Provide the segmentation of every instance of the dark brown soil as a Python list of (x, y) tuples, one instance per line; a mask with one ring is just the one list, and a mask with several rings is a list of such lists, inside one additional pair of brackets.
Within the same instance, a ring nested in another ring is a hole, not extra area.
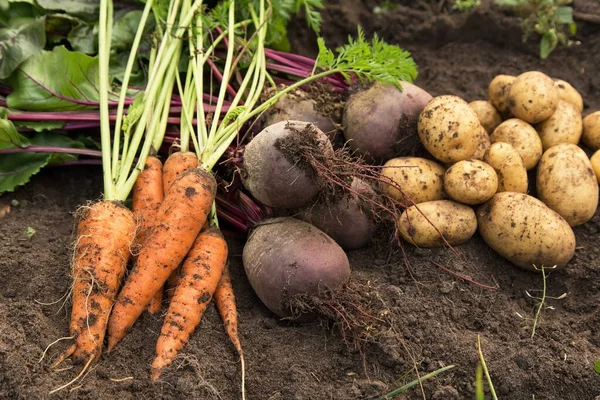
[[(548, 280), (548, 296), (567, 295), (562, 300), (548, 298), (535, 337), (531, 338), (532, 320), (538, 301), (529, 297), (539, 295), (542, 284), (541, 275), (520, 270), (503, 260), (475, 236), (468, 244), (458, 247), (463, 258), (457, 259), (449, 250), (408, 250), (411, 266), (408, 270), (395, 246), (382, 239), (372, 246), (349, 254), (355, 278), (372, 281), (397, 322), (397, 336), (390, 334), (379, 339), (379, 344), (362, 346), (365, 362), (357, 350), (347, 348), (340, 335), (316, 323), (297, 325), (277, 320), (255, 296), (244, 275), (240, 255), (245, 237), (230, 233), (232, 277), (240, 311), (240, 328), (247, 361), (247, 393), (249, 399), (364, 399), (383, 394), (415, 378), (415, 366), (421, 375), (449, 364), (456, 367), (423, 384), (424, 394), (416, 387), (397, 398), (473, 399), (478, 334), (499, 399), (593, 399), (600, 395), (600, 375), (594, 372), (594, 362), (600, 359), (600, 214), (575, 230), (578, 244), (576, 255), (565, 271), (552, 273)], [(60, 342), (49, 349), (43, 361), (39, 361), (47, 345), (68, 334), (69, 305), (61, 299), (69, 290), (69, 263), (74, 211), (87, 200), (100, 198), (102, 185), (100, 169), (94, 166), (65, 169), (48, 169), (37, 176), (23, 189), (0, 197), (0, 207), (16, 199), (21, 204), (0, 221), (0, 399), (76, 398), (87, 399), (239, 399), (240, 365), (225, 335), (214, 306), (209, 307), (198, 330), (159, 384), (150, 385), (150, 367), (161, 319), (144, 314), (127, 337), (111, 354), (105, 354), (82, 380), (51, 397), (48, 392), (74, 378), (77, 369), (54, 371), (48, 366), (65, 344)], [(537, 43), (521, 44), (517, 18), (501, 14), (486, 3), (472, 15), (449, 13), (444, 1), (400, 1), (396, 9), (380, 15), (370, 13), (378, 1), (340, 0), (329, 2), (322, 31), (329, 45), (340, 45), (359, 23), (370, 34), (376, 31), (388, 41), (411, 50), (421, 70), (417, 84), (434, 94), (456, 94), (470, 101), (486, 97), (487, 84), (497, 73), (516, 74), (528, 70), (539, 70), (572, 83), (585, 98), (585, 114), (600, 108), (600, 25), (579, 22), (579, 46), (555, 52), (546, 62), (537, 58)], [(313, 39), (301, 22), (292, 29), (295, 47), (299, 53), (314, 55)], [(487, 285), (499, 287), (493, 291), (467, 283), (434, 266), (433, 261)], [(575, 10), (600, 16), (600, 5), (594, 0), (575, 1)], [(27, 237), (28, 226), (36, 230), (32, 238)]]

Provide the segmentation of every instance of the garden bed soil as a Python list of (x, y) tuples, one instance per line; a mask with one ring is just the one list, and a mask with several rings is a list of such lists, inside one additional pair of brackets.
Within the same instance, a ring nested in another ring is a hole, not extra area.
[[(241, 338), (245, 350), (247, 373), (246, 383), (248, 399), (361, 399), (377, 397), (415, 378), (415, 368), (422, 375), (449, 364), (456, 367), (424, 383), (396, 398), (473, 399), (478, 335), (499, 399), (593, 399), (600, 395), (600, 375), (594, 371), (594, 362), (600, 359), (600, 214), (576, 229), (577, 252), (566, 270), (553, 272), (548, 279), (546, 307), (542, 309), (535, 337), (531, 338), (532, 320), (539, 302), (527, 295), (540, 296), (542, 275), (517, 269), (489, 249), (478, 235), (459, 248), (460, 260), (447, 249), (423, 250), (408, 248), (411, 269), (406, 266), (397, 247), (382, 236), (369, 248), (348, 253), (355, 277), (373, 283), (396, 321), (396, 334), (383, 335), (376, 344), (364, 344), (359, 351), (345, 345), (337, 332), (316, 322), (300, 325), (278, 320), (255, 296), (244, 274), (240, 258), (245, 236), (226, 231), (231, 250), (231, 271), (238, 302)], [(0, 197), (0, 207), (18, 201), (0, 222), (0, 399), (80, 398), (85, 399), (239, 399), (240, 365), (225, 334), (215, 307), (211, 305), (181, 355), (158, 383), (150, 385), (150, 367), (162, 319), (145, 313), (111, 354), (105, 354), (81, 381), (51, 397), (48, 392), (74, 378), (77, 369), (53, 370), (49, 367), (65, 343), (54, 344), (40, 362), (44, 349), (58, 338), (67, 336), (70, 305), (63, 302), (70, 285), (70, 256), (73, 239), (74, 211), (88, 200), (100, 198), (103, 184), (99, 167), (49, 168), (33, 178), (26, 187)], [(521, 43), (518, 19), (494, 9), (486, 2), (471, 15), (454, 13), (444, 1), (400, 1), (395, 9), (376, 15), (371, 12), (379, 1), (330, 0), (324, 14), (323, 35), (330, 46), (342, 44), (359, 23), (369, 36), (374, 32), (412, 52), (421, 72), (416, 83), (434, 95), (456, 94), (469, 101), (486, 97), (488, 83), (497, 74), (515, 74), (537, 69), (572, 83), (583, 95), (586, 113), (600, 108), (600, 25), (580, 22), (577, 38), (582, 45), (558, 50), (543, 62), (537, 55), (537, 42)], [(314, 38), (300, 21), (292, 26), (292, 45), (298, 53), (315, 56)], [(498, 289), (485, 289), (465, 282), (435, 266), (432, 261), (440, 263), (452, 270)], [(575, 11), (600, 15), (599, 2), (590, 0), (574, 2)], [(28, 239), (27, 229), (34, 228), (35, 234)]]

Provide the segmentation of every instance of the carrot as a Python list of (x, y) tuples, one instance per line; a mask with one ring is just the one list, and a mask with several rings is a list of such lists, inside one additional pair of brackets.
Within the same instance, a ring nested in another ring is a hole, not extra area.
[(164, 193), (167, 193), (175, 179), (188, 169), (198, 167), (198, 158), (194, 152), (186, 151), (182, 151), (180, 152), (172, 153), (165, 162), (163, 169), (163, 187)]
[[(172, 153), (165, 162), (163, 170), (163, 176), (162, 180), (164, 193), (167, 193), (174, 180), (188, 169), (197, 167), (198, 163), (198, 158), (194, 152), (186, 151), (179, 151), (181, 152)], [(178, 272), (179, 268), (175, 268), (177, 269), (171, 273), (166, 284), (166, 288), (167, 296), (171, 299), (177, 283)], [(155, 295), (155, 297), (160, 295), (162, 299), (163, 289), (162, 287)]]
[(156, 347), (156, 356), (152, 364), (152, 380), (156, 381), (161, 375), (163, 368), (171, 364), (179, 352), (188, 341), (190, 336), (198, 325), (206, 308), (210, 301), (216, 289), (227, 261), (228, 251), (227, 244), (218, 228), (206, 228), (197, 237), (181, 268), (181, 278), (167, 312)]
[(215, 198), (216, 190), (216, 181), (212, 174), (202, 169), (193, 168), (187, 171), (178, 178), (167, 193), (157, 213), (156, 225), (147, 238), (135, 265), (119, 295), (108, 324), (108, 351), (112, 350), (117, 343), (124, 337), (154, 295), (163, 285), (171, 273), (181, 262), (190, 249), (207, 218)]
[(77, 229), (77, 239), (73, 259), (73, 274), (72, 309), (70, 328), (70, 335), (76, 340), (59, 358), (54, 365), (56, 366), (72, 355), (74, 362), (88, 363), (94, 359), (98, 359), (101, 353), (108, 319), (130, 256), (130, 252), (136, 229), (136, 223), (133, 213), (120, 203), (111, 201), (101, 201), (84, 210)]
[(229, 267), (227, 264), (224, 269), (220, 280), (213, 296), (215, 303), (224, 325), (226, 331), (233, 345), (237, 352), (240, 359), (242, 371), (242, 398), (245, 399), (245, 367), (242, 347), (238, 332), (238, 316), (235, 298), (229, 272)]
[[(142, 247), (148, 235), (155, 223), (156, 213), (164, 197), (163, 182), (163, 166), (161, 160), (154, 156), (148, 156), (145, 163), (144, 170), (140, 172), (133, 187), (132, 204), (132, 209), (138, 223), (138, 227), (136, 239), (136, 248), (138, 249)], [(148, 307), (148, 311), (152, 314), (158, 313), (161, 309), (162, 297), (162, 290), (158, 290), (152, 299)]]

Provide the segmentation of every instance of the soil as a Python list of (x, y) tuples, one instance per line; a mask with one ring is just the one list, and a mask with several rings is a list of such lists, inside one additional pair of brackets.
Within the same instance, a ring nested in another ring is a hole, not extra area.
[[(397, 322), (395, 335), (384, 336), (358, 350), (345, 345), (339, 333), (319, 323), (295, 324), (277, 319), (255, 296), (244, 274), (240, 258), (245, 236), (227, 231), (231, 252), (232, 277), (240, 314), (240, 327), (247, 365), (246, 383), (248, 399), (363, 399), (376, 397), (412, 380), (445, 365), (455, 367), (396, 398), (473, 399), (478, 337), (499, 399), (592, 399), (600, 397), (600, 375), (594, 371), (594, 362), (600, 359), (600, 249), (599, 244), (600, 214), (576, 229), (577, 253), (566, 270), (553, 272), (547, 279), (547, 296), (533, 339), (532, 322), (543, 282), (541, 274), (520, 270), (499, 257), (477, 236), (457, 249), (463, 257), (458, 258), (446, 249), (424, 250), (407, 248), (411, 268), (407, 268), (397, 247), (381, 237), (370, 247), (348, 253), (355, 278), (371, 282)], [(150, 366), (162, 318), (143, 314), (125, 340), (110, 354), (104, 354), (83, 379), (52, 396), (49, 392), (74, 378), (79, 367), (54, 371), (50, 365), (67, 343), (55, 343), (40, 362), (44, 349), (57, 339), (68, 335), (69, 303), (63, 303), (70, 287), (69, 263), (75, 209), (89, 200), (101, 197), (102, 179), (97, 166), (46, 169), (23, 188), (0, 197), (0, 207), (18, 199), (18, 203), (0, 222), (0, 398), (13, 399), (77, 398), (86, 399), (212, 399), (240, 399), (240, 365), (225, 335), (216, 309), (211, 305), (187, 346), (159, 383), (150, 385)], [(456, 94), (470, 101), (486, 97), (488, 82), (497, 74), (514, 74), (537, 69), (569, 82), (580, 91), (585, 101), (584, 115), (600, 108), (600, 25), (579, 21), (578, 46), (558, 50), (545, 61), (538, 59), (536, 41), (522, 44), (517, 18), (493, 8), (486, 0), (474, 14), (455, 13), (445, 1), (398, 1), (394, 9), (375, 15), (372, 11), (379, 1), (331, 0), (324, 12), (323, 35), (330, 46), (342, 44), (360, 23), (368, 35), (375, 33), (411, 51), (421, 71), (416, 83), (434, 95)], [(315, 55), (316, 49), (303, 21), (297, 21), (291, 28), (292, 46), (301, 54)], [(600, 4), (594, 0), (574, 1), (575, 11), (600, 16)], [(434, 262), (497, 289), (488, 289), (468, 283), (437, 267)], [(28, 239), (27, 228), (35, 228), (35, 234)]]

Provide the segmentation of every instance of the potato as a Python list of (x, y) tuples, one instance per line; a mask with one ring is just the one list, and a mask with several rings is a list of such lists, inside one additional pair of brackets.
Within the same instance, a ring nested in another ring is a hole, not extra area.
[(444, 188), (449, 197), (458, 202), (471, 205), (479, 204), (488, 200), (496, 193), (498, 186), (498, 179), (497, 174), (491, 166), (482, 161), (469, 159), (457, 162), (448, 169), (444, 176)]
[(479, 160), (483, 159), (484, 155), (487, 150), (491, 145), (491, 141), (490, 136), (485, 128), (482, 126), (479, 133), (477, 137), (477, 148), (475, 154), (470, 158), (475, 159), (479, 159)]
[(596, 176), (597, 179), (600, 183), (600, 150), (597, 150), (592, 156), (590, 160), (591, 164)]
[(573, 144), (559, 144), (546, 151), (540, 161), (537, 172), (536, 183), (538, 198), (564, 218), (572, 227), (583, 224), (593, 217), (597, 209), (599, 198), (599, 185), (590, 160), (582, 149)]
[(508, 97), (510, 90), (510, 88), (516, 77), (508, 75), (497, 75), (490, 83), (488, 89), (488, 96), (490, 101), (496, 108), (501, 114), (505, 115), (509, 113), (509, 108)]
[(526, 122), (517, 118), (511, 118), (500, 124), (494, 131), (490, 137), (492, 143), (497, 142), (505, 142), (511, 144), (523, 159), (526, 169), (529, 170), (536, 166), (543, 153), (542, 142), (535, 128)]
[(421, 141), (427, 150), (437, 159), (446, 163), (452, 163), (469, 158), (474, 154), (477, 148), (477, 137), (480, 131), (481, 125), (475, 111), (461, 98), (451, 95), (443, 95), (434, 98), (427, 104), (420, 116), (418, 126), (418, 131)]
[(470, 102), (469, 105), (476, 113), (481, 124), (486, 130), (490, 135), (494, 130), (502, 121), (502, 117), (498, 111), (491, 102), (484, 100), (475, 100), (477, 101)]
[(484, 155), (483, 161), (493, 167), (498, 176), (498, 192), (508, 191), (513, 192), (526, 193), (528, 189), (528, 178), (526, 169), (522, 158), (514, 147), (508, 143), (502, 142), (496, 142), (491, 145)]
[(536, 128), (541, 139), (544, 151), (555, 145), (562, 143), (578, 144), (582, 134), (582, 120), (581, 115), (574, 105), (560, 99), (555, 113), (551, 117), (537, 125)]
[(600, 149), (600, 111), (596, 111), (588, 115), (584, 118), (582, 122), (583, 130), (581, 139), (584, 144), (592, 150), (596, 150)]
[(471, 207), (448, 200), (439, 200), (422, 203), (408, 208), (403, 212), (398, 221), (398, 229), (403, 239), (419, 247), (442, 247), (447, 244), (440, 235), (441, 232), (449, 245), (461, 244), (469, 240), (475, 232), (477, 228), (476, 215)]
[(582, 97), (576, 89), (571, 85), (567, 82), (559, 79), (554, 79), (554, 83), (558, 90), (560, 99), (568, 102), (572, 104), (577, 108), (580, 113), (583, 111), (583, 101)]
[[(390, 179), (401, 188), (404, 193), (416, 204), (429, 201), (444, 199), (443, 188), (443, 177), (445, 172), (445, 168), (436, 162), (422, 158), (416, 157), (401, 157), (389, 160), (383, 167), (381, 175), (385, 179)], [(384, 192), (393, 198), (408, 206), (412, 205), (411, 201), (407, 201), (399, 190), (391, 185), (382, 184), (382, 188)]]
[(564, 267), (574, 255), (576, 241), (573, 231), (567, 222), (558, 214), (549, 208), (539, 200), (526, 194), (511, 192), (503, 192), (496, 194), (487, 202), (478, 207), (476, 212), (479, 232), (484, 240), (492, 249), (515, 265), (528, 270), (534, 270), (534, 265), (539, 268), (543, 267)]
[(512, 114), (516, 117), (530, 123), (538, 123), (552, 116), (557, 107), (559, 99), (558, 89), (547, 75), (537, 71), (530, 71), (522, 74), (517, 77), (511, 86), (508, 97), (509, 107)]

